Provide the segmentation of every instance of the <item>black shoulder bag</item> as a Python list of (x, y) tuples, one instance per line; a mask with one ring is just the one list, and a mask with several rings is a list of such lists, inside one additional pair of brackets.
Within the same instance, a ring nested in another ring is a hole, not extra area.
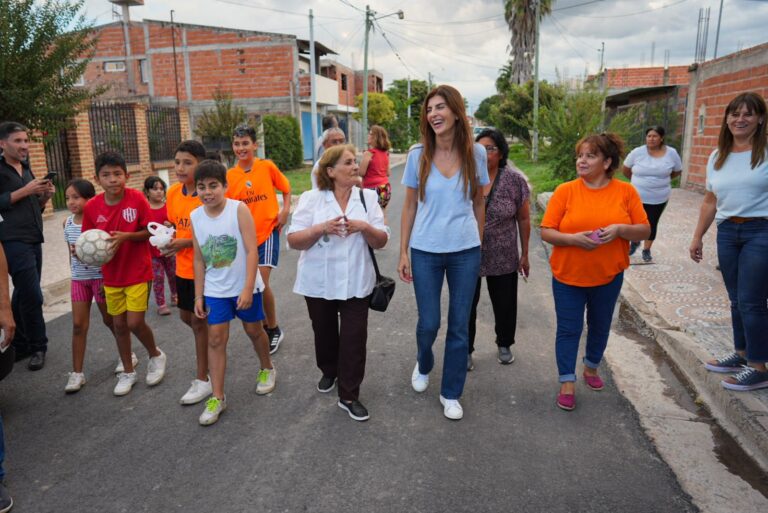
[[(396, 282), (391, 278), (381, 275), (373, 249), (368, 245), (369, 254), (370, 254), (375, 271), (376, 277), (376, 282), (369, 298), (369, 305), (370, 309), (381, 312), (386, 311), (389, 303), (394, 294)], [(360, 189), (360, 199), (367, 214), (367, 209), (364, 197), (363, 189)]]

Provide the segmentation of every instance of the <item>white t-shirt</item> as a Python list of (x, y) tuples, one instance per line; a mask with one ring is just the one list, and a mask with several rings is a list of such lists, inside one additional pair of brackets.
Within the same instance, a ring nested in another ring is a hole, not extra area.
[[(239, 296), (245, 287), (246, 269), (246, 252), (241, 235), (237, 213), (238, 206), (242, 202), (232, 199), (226, 199), (226, 205), (222, 212), (216, 217), (211, 217), (206, 213), (204, 205), (191, 211), (190, 217), (197, 242), (201, 250), (205, 264), (204, 296), (222, 298), (230, 298)], [(254, 292), (264, 289), (258, 270), (254, 286)]]
[(714, 164), (718, 150), (714, 150), (709, 158), (706, 170), (706, 189), (714, 194), (717, 199), (717, 210), (715, 219), (718, 223), (730, 217), (768, 217), (768, 154), (763, 162), (755, 168), (751, 169), (751, 151), (730, 153), (728, 157), (720, 170), (714, 170)]
[[(344, 238), (334, 235), (323, 236), (310, 248), (301, 252), (298, 262), (296, 280), (293, 291), (304, 296), (334, 300), (345, 300), (353, 297), (364, 298), (371, 294), (375, 282), (375, 273), (366, 242), (361, 233), (355, 233)], [(389, 229), (384, 223), (384, 216), (374, 191), (364, 190), (367, 213), (360, 200), (360, 189), (353, 186), (346, 212), (342, 211), (332, 191), (322, 190), (312, 190), (303, 193), (293, 214), (288, 234), (304, 230), (312, 226), (343, 215), (350, 219), (364, 220), (377, 229), (386, 231), (389, 235)]]
[(674, 148), (667, 145), (665, 154), (660, 157), (654, 157), (649, 154), (647, 146), (643, 145), (631, 151), (624, 161), (624, 165), (632, 170), (632, 176), (631, 181), (640, 195), (643, 203), (656, 205), (667, 201), (671, 193), (671, 172), (682, 171), (682, 163), (679, 155)]
[(318, 189), (317, 177), (317, 173), (319, 166), (319, 160), (315, 162), (311, 171), (311, 187), (314, 191)]

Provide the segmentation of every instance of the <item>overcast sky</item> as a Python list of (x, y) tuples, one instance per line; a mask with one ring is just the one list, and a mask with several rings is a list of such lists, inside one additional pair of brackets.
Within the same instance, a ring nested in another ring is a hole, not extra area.
[[(495, 93), (494, 83), (499, 69), (508, 61), (509, 32), (503, 18), (503, 0), (367, 0), (380, 17), (403, 9), (405, 20), (392, 16), (381, 19), (370, 39), (369, 65), (383, 73), (386, 87), (393, 79), (411, 77), (425, 80), (431, 71), (434, 82), (454, 85), (467, 97), (473, 111), (482, 99)], [(711, 7), (707, 59), (713, 55), (720, 0), (554, 0), (554, 13), (543, 21), (541, 29), (541, 78), (553, 82), (557, 76), (576, 77), (599, 70), (601, 42), (605, 42), (605, 66), (614, 68), (652, 65), (663, 65), (665, 51), (669, 51), (671, 65), (689, 65), (694, 59), (699, 12), (700, 8)], [(359, 69), (363, 68), (364, 0), (146, 0), (145, 7), (131, 7), (131, 19), (169, 20), (171, 8), (178, 22), (293, 34), (305, 39), (309, 37), (308, 8), (315, 10), (315, 39), (338, 52), (336, 60)], [(768, 41), (768, 0), (724, 0), (718, 56)], [(100, 24), (113, 21), (112, 4), (105, 0), (86, 0), (87, 16)]]

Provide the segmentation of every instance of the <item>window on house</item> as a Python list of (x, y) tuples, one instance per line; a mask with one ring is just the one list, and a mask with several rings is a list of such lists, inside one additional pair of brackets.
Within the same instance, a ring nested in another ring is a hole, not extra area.
[(140, 59), (139, 62), (140, 77), (141, 83), (145, 84), (149, 84), (149, 64), (147, 59)]
[(698, 115), (698, 134), (700, 135), (704, 133), (706, 113), (706, 106), (702, 104), (700, 107)]
[(122, 72), (126, 71), (126, 66), (125, 61), (105, 61), (104, 64), (104, 72)]
[(342, 74), (341, 77), (341, 88), (343, 91), (347, 91), (348, 87), (347, 79), (347, 75), (346, 74)]
[(82, 75), (80, 75), (78, 79), (74, 82), (73, 86), (80, 87), (86, 86), (85, 85), (85, 77), (83, 73)]

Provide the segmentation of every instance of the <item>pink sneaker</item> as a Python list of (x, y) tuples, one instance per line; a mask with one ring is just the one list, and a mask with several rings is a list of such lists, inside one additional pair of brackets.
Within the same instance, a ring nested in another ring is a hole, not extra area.
[(585, 373), (583, 376), (584, 381), (589, 388), (595, 391), (601, 391), (604, 387), (604, 383), (601, 378), (597, 375), (589, 375)]
[(567, 411), (571, 411), (575, 409), (575, 394), (567, 394), (559, 393), (557, 397), (557, 406), (562, 409)]

